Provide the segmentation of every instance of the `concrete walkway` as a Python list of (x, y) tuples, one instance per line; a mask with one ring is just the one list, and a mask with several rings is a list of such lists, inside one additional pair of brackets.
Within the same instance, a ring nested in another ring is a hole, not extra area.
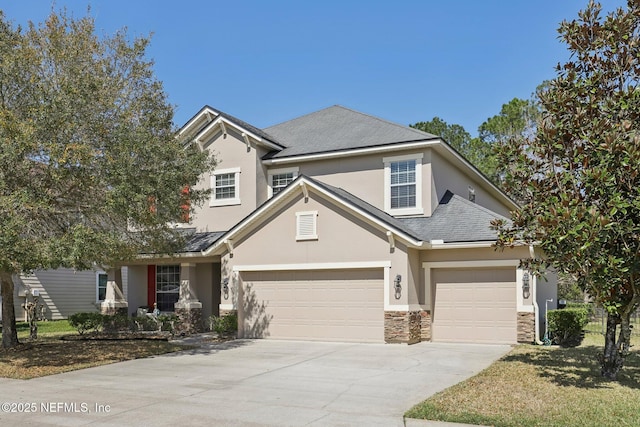
[[(0, 425), (131, 426), (363, 426), (404, 426), (402, 414), (416, 403), (482, 370), (509, 350), (509, 346), (470, 345), (422, 343), (411, 346), (262, 340), (237, 340), (221, 344), (204, 344), (196, 350), (125, 362), (25, 381), (0, 378)], [(407, 420), (409, 426), (444, 426), (448, 424)]]

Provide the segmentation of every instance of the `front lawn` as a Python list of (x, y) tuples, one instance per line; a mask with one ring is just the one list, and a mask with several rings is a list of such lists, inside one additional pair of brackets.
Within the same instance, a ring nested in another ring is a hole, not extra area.
[[(43, 338), (45, 337), (50, 338), (64, 335), (77, 333), (76, 329), (71, 326), (67, 320), (55, 320), (53, 321), (40, 321), (37, 323), (38, 329), (38, 337)], [(30, 330), (28, 322), (15, 322), (19, 340), (23, 341), (28, 339)]]
[[(629, 356), (617, 382), (606, 381), (600, 377), (597, 356), (602, 351), (603, 337), (598, 334), (588, 334), (581, 346), (576, 348), (566, 348), (523, 345), (515, 347), (511, 352), (476, 376), (433, 396), (407, 412), (405, 417), (506, 427), (533, 426), (598, 426), (639, 426), (640, 420), (640, 353), (636, 350)], [(631, 343), (640, 344), (638, 337), (634, 337)]]
[(0, 347), (0, 377), (20, 379), (27, 379), (128, 360), (142, 358), (187, 349), (192, 347), (164, 341), (152, 340), (108, 340), (104, 341), (96, 340), (70, 341), (60, 339), (62, 335), (77, 334), (76, 330), (70, 326), (67, 320), (38, 322), (38, 341), (29, 341), (29, 325), (24, 322), (17, 322), (18, 337), (21, 343), (17, 348), (5, 350)]

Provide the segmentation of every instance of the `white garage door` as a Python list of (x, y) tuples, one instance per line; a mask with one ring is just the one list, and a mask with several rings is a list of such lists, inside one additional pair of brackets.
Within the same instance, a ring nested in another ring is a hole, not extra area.
[(517, 322), (515, 276), (515, 268), (507, 269), (470, 269), (462, 270), (436, 269), (432, 274), (435, 284), (435, 296), (432, 329), (432, 337), (434, 341), (489, 343), (515, 343), (517, 339)]
[(243, 281), (242, 310), (240, 315), (245, 337), (262, 338), (373, 342), (384, 342), (383, 281), (383, 269), (295, 271), (244, 272), (240, 275)]

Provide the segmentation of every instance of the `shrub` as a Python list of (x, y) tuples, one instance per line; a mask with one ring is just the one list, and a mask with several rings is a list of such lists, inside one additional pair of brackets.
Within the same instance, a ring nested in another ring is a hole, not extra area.
[(226, 315), (218, 317), (213, 314), (210, 318), (211, 329), (215, 332), (222, 337), (230, 337), (234, 335), (237, 331), (238, 327), (238, 319), (236, 313), (231, 313)]
[(143, 316), (139, 316), (132, 318), (133, 327), (131, 328), (139, 331), (158, 331), (158, 321), (154, 317), (145, 315)]
[(102, 315), (102, 328), (104, 332), (110, 333), (114, 333), (129, 330), (130, 325), (129, 318), (127, 314), (117, 314), (113, 315)]
[(571, 302), (567, 302), (566, 307), (566, 309), (583, 309), (587, 311), (588, 316), (592, 316), (595, 312), (595, 309), (594, 304), (590, 303)]
[(93, 312), (80, 312), (69, 316), (69, 324), (77, 330), (80, 335), (82, 335), (87, 331), (93, 329), (94, 332), (98, 332), (101, 327), (103, 323), (103, 316), (101, 313)]
[(175, 326), (178, 321), (178, 316), (170, 314), (162, 314), (157, 317), (157, 321), (159, 324), (159, 330), (163, 331), (167, 331), (173, 334), (175, 330)]
[(559, 310), (549, 310), (547, 313), (548, 329), (554, 342), (563, 346), (578, 346), (582, 340), (582, 331), (589, 321), (589, 314), (586, 308), (566, 308)]

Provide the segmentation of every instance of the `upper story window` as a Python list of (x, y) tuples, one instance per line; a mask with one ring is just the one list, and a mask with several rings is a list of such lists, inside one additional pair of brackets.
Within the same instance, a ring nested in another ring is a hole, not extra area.
[(270, 170), (268, 174), (269, 178), (269, 185), (268, 196), (271, 197), (277, 194), (289, 185), (292, 181), (296, 179), (298, 175), (299, 170), (296, 166), (296, 168)]
[(235, 169), (216, 170), (211, 177), (211, 184), (212, 190), (210, 206), (216, 206), (235, 205), (240, 204), (239, 182), (240, 182), (240, 168), (233, 168)]
[(393, 215), (418, 215), (423, 214), (422, 199), (422, 153), (410, 155), (391, 157), (387, 157), (383, 159), (385, 167), (385, 211)]

